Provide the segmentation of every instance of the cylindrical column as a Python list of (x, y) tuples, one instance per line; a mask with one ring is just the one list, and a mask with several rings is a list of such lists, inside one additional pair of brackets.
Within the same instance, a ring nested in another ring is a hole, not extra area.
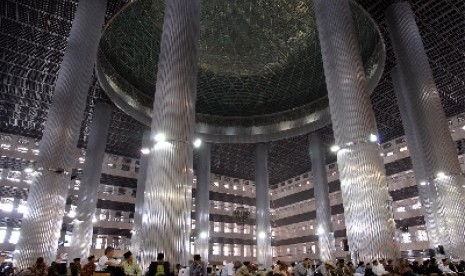
[(316, 229), (319, 242), (319, 252), (320, 260), (324, 262), (333, 259), (335, 256), (335, 241), (331, 218), (331, 209), (329, 195), (329, 188), (327, 180), (327, 174), (325, 164), (325, 156), (324, 145), (321, 140), (321, 137), (316, 133), (309, 135), (309, 151), (311, 159), (314, 189), (314, 195), (316, 203), (316, 213), (317, 225)]
[(257, 255), (257, 259), (258, 265), (262, 268), (269, 268), (272, 264), (271, 233), (270, 208), (270, 203), (268, 183), (268, 149), (267, 145), (263, 143), (256, 144), (255, 155), (255, 172), (256, 202), (256, 227)]
[(131, 245), (130, 249), (134, 254), (139, 255), (140, 251), (140, 245), (142, 241), (141, 235), (142, 221), (142, 217), (144, 210), (144, 196), (146, 177), (147, 173), (148, 159), (148, 154), (150, 151), (150, 130), (146, 130), (143, 135), (142, 142), (142, 149), (140, 158), (138, 176), (136, 194), (135, 207), (133, 229), (131, 239)]
[(165, 258), (171, 262), (187, 265), (190, 258), (190, 241), (192, 198), (193, 160), (193, 147), (192, 142), (194, 133), (198, 51), (200, 16), (200, 0), (172, 0), (166, 2), (165, 14), (160, 49), (152, 125), (152, 134), (151, 138), (154, 144), (149, 157), (144, 203), (144, 212), (142, 222), (142, 235), (144, 239), (142, 261), (143, 266), (155, 259), (158, 251), (165, 253)]
[(22, 220), (21, 235), (15, 251), (15, 260), (18, 268), (25, 268), (33, 265), (38, 257), (44, 257), (47, 264), (55, 260), (65, 204), (70, 182), (70, 174), (76, 158), (75, 153), (80, 131), (81, 124), (93, 68), (105, 15), (107, 1), (101, 0), (83, 0), (79, 2), (68, 40), (64, 56), (58, 74), (55, 90), (39, 148), (40, 152), (38, 164), (43, 170), (39, 172), (30, 187), (28, 201), (28, 212)]
[(377, 132), (375, 119), (369, 96), (366, 79), (348, 0), (314, 0), (315, 13), (320, 42), (329, 100), (332, 123), (336, 144), (340, 149), (337, 154), (338, 167), (340, 173), (341, 189), (344, 207), (345, 222), (350, 250), (358, 253), (362, 261), (380, 258), (395, 258), (398, 253), (395, 241), (395, 227), (390, 204), (390, 198), (388, 193), (384, 166), (377, 140)]
[[(386, 13), (386, 21), (390, 34), (397, 63), (397, 71), (393, 76), (396, 85), (395, 90), (407, 136), (407, 140), (411, 153), (414, 169), (421, 195), (423, 190), (427, 190), (431, 206), (423, 205), (432, 246), (444, 245), (446, 254), (461, 258), (465, 257), (465, 191), (462, 186), (465, 185), (465, 179), (462, 173), (458, 159), (456, 147), (451, 135), (435, 82), (415, 19), (414, 13), (408, 3), (399, 3), (390, 6)], [(435, 214), (431, 214), (430, 207)]]
[(76, 258), (86, 259), (89, 255), (89, 252), (92, 244), (93, 226), (93, 220), (96, 210), (100, 180), (102, 169), (102, 164), (104, 160), (105, 150), (112, 112), (112, 107), (103, 103), (98, 103), (95, 107), (91, 124), (87, 145), (85, 163), (79, 193), (76, 211), (76, 215), (73, 226), (73, 234), (71, 242), (70, 260)]
[(196, 197), (196, 204), (195, 206), (196, 210), (195, 214), (196, 220), (196, 228), (197, 236), (195, 242), (195, 249), (196, 253), (201, 255), (203, 261), (208, 263), (209, 249), (209, 231), (210, 227), (209, 216), (210, 209), (209, 194), (210, 181), (211, 159), (211, 145), (208, 143), (203, 143), (199, 149), (199, 154), (197, 170), (197, 183), (195, 199)]

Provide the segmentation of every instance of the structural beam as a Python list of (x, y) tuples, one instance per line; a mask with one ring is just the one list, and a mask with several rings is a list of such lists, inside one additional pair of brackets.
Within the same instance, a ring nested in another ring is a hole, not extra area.
[(210, 209), (209, 193), (210, 183), (211, 159), (211, 145), (208, 143), (203, 143), (198, 150), (197, 182), (196, 188), (195, 203), (196, 232), (195, 249), (195, 254), (200, 254), (204, 262), (208, 263), (209, 251), (209, 236), (210, 223), (209, 219)]
[(164, 252), (166, 259), (173, 263), (187, 265), (190, 258), (190, 240), (192, 197), (193, 163), (193, 141), (195, 118), (195, 108), (197, 73), (200, 14), (200, 0), (172, 0), (166, 2), (165, 16), (161, 41), (151, 131), (151, 140), (153, 144), (149, 157), (144, 199), (144, 212), (142, 220), (142, 236), (144, 240), (141, 263), (144, 267), (157, 257), (157, 252)]
[(76, 149), (85, 105), (102, 28), (106, 11), (107, 1), (103, 0), (81, 0), (78, 5), (68, 39), (66, 50), (58, 74), (55, 90), (39, 148), (40, 152), (38, 163), (40, 167), (30, 187), (28, 201), (28, 212), (22, 220), (21, 235), (15, 251), (15, 260), (18, 268), (25, 268), (33, 265), (38, 257), (44, 257), (47, 264), (55, 260), (68, 190), (69, 188), (71, 171), (76, 161)]
[(331, 218), (331, 211), (329, 195), (329, 187), (328, 185), (325, 158), (325, 154), (324, 145), (319, 134), (314, 133), (309, 136), (309, 152), (311, 159), (313, 179), (314, 192), (316, 207), (317, 230), (319, 251), (320, 260), (324, 262), (332, 260), (335, 258), (335, 250), (336, 252), (334, 235)]
[(384, 166), (377, 138), (377, 129), (368, 91), (367, 83), (353, 22), (349, 0), (313, 0), (325, 74), (332, 122), (336, 145), (341, 149), (337, 153), (337, 160), (341, 183), (341, 189), (349, 247), (353, 254), (362, 260), (371, 260), (381, 258), (394, 258), (398, 255), (398, 251), (395, 240), (395, 227), (391, 205), (391, 199), (388, 193)]
[(257, 261), (260, 268), (267, 268), (271, 267), (272, 263), (271, 232), (270, 205), (268, 174), (268, 149), (267, 144), (261, 143), (257, 143), (255, 151), (255, 175), (256, 199), (256, 230), (257, 252)]
[(431, 246), (436, 249), (439, 245), (444, 246), (446, 254), (454, 257), (465, 258), (465, 188), (465, 180), (458, 159), (457, 151), (450, 132), (445, 114), (419, 31), (415, 21), (415, 16), (409, 4), (405, 2), (391, 5), (386, 12), (386, 20), (397, 62), (397, 68), (392, 75), (404, 128), (406, 130), (408, 146), (410, 150), (416, 178), (425, 215)]

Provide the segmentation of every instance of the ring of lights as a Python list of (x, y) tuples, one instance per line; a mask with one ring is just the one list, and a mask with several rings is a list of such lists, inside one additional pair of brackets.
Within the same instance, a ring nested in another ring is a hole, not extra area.
[[(281, 32), (281, 35), (262, 35), (258, 38), (241, 36), (229, 28), (228, 21), (241, 25), (242, 21), (252, 16), (246, 9), (241, 9), (245, 4), (238, 0), (230, 6), (223, 6), (227, 19), (215, 17), (218, 11), (207, 12), (211, 7), (209, 0), (203, 3), (201, 24), (202, 28), (199, 56), (199, 70), (195, 135), (205, 141), (220, 143), (250, 143), (274, 141), (304, 134), (314, 131), (331, 123), (326, 92), (325, 82), (315, 25), (310, 3), (306, 6), (299, 6), (303, 11), (295, 16), (309, 16), (309, 20), (297, 19), (308, 24), (303, 27), (293, 27), (289, 21), (290, 16), (284, 12), (280, 22), (285, 26), (274, 26), (266, 20), (247, 25), (253, 32), (265, 28), (263, 33)], [(105, 28), (102, 38), (96, 65), (96, 72), (102, 87), (113, 102), (128, 115), (149, 126), (151, 121), (153, 98), (156, 76), (158, 45), (163, 15), (160, 11), (164, 1), (160, 0), (140, 0), (131, 2), (111, 19)], [(379, 29), (369, 15), (357, 3), (351, 3), (370, 92), (374, 90), (380, 79), (384, 68), (385, 54), (384, 44)], [(151, 17), (130, 17), (152, 7), (159, 12), (148, 11)], [(252, 39), (257, 47), (245, 48), (241, 46), (248, 39)], [(223, 43), (222, 38), (238, 36), (235, 42)], [(259, 12), (269, 12), (269, 5), (262, 6), (259, 2)], [(300, 1), (283, 1), (293, 10), (292, 4)], [(222, 28), (216, 26), (219, 21), (227, 21)], [(147, 20), (152, 20), (153, 28), (147, 28)], [(135, 18), (145, 18), (145, 20), (132, 21)], [(262, 51), (267, 52), (262, 56), (258, 56)], [(283, 57), (275, 58), (280, 52)], [(301, 33), (305, 29), (309, 35)], [(302, 61), (296, 60), (297, 55)]]

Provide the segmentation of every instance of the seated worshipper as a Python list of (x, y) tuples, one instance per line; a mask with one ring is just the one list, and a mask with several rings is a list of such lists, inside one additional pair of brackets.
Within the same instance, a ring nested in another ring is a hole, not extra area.
[(380, 263), (379, 264), (378, 260), (373, 260), (373, 266), (372, 271), (378, 276), (385, 275), (389, 274), (389, 272), (385, 270), (384, 266)]
[(123, 269), (126, 276), (140, 276), (142, 275), (142, 271), (139, 265), (134, 261), (132, 253), (129, 251), (123, 255), (124, 259), (123, 263), (122, 264)]
[(79, 276), (92, 276), (94, 272), (96, 269), (95, 261), (95, 257), (93, 255), (87, 258), (88, 262), (89, 263), (85, 264), (81, 271), (81, 275)]
[(441, 260), (443, 261), (440, 263), (438, 267), (441, 272), (447, 275), (457, 275), (457, 273), (451, 270), (449, 266), (449, 259), (446, 258)]
[(98, 261), (96, 271), (107, 271), (108, 269), (108, 267), (115, 267), (117, 266), (117, 262), (115, 258), (114, 260), (114, 248), (112, 247), (107, 247), (104, 252), (104, 254)]
[(75, 258), (74, 260), (73, 258), (73, 263), (70, 264), (70, 266), (71, 276), (77, 276), (81, 275), (81, 269), (80, 258)]

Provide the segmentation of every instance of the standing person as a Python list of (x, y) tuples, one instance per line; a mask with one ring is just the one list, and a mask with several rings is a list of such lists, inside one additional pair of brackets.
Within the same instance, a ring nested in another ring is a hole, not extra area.
[(220, 272), (220, 276), (234, 276), (235, 272), (234, 270), (234, 266), (233, 262), (230, 262), (224, 261), (223, 264), (224, 265), (221, 271)]
[(147, 276), (169, 276), (170, 274), (170, 264), (169, 262), (164, 260), (164, 253), (158, 253), (157, 257), (157, 261), (153, 262), (150, 264)]
[(122, 264), (122, 267), (126, 276), (140, 276), (142, 275), (142, 271), (140, 267), (133, 258), (131, 251), (129, 251), (124, 254), (124, 256), (123, 254), (124, 260)]
[(88, 262), (89, 263), (85, 264), (81, 271), (81, 276), (92, 276), (94, 272), (96, 269), (95, 260), (95, 256), (92, 255), (87, 258)]
[(114, 248), (112, 247), (107, 247), (104, 252), (104, 254), (98, 261), (96, 271), (106, 271), (108, 267), (116, 267), (117, 263), (115, 259), (114, 258)]
[(81, 275), (81, 269), (80, 258), (75, 258), (74, 260), (73, 258), (73, 263), (71, 264), (70, 265), (71, 276), (77, 276)]
[(201, 257), (199, 254), (195, 254), (197, 255), (194, 255), (194, 261), (191, 265), (189, 271), (189, 276), (208, 276), (207, 269), (207, 264), (206, 266), (205, 262), (201, 261)]
[(294, 276), (306, 276), (308, 272), (307, 269), (310, 263), (310, 259), (309, 258), (305, 258), (302, 262), (297, 263), (294, 267)]
[(38, 257), (40, 258), (37, 258), (35, 265), (29, 268), (28, 267), (28, 271), (31, 273), (27, 275), (36, 276), (47, 276), (48, 274), (48, 270), (43, 257)]
[(215, 265), (212, 266), (212, 272), (211, 270), (210, 276), (220, 276), (218, 275), (217, 266)]

